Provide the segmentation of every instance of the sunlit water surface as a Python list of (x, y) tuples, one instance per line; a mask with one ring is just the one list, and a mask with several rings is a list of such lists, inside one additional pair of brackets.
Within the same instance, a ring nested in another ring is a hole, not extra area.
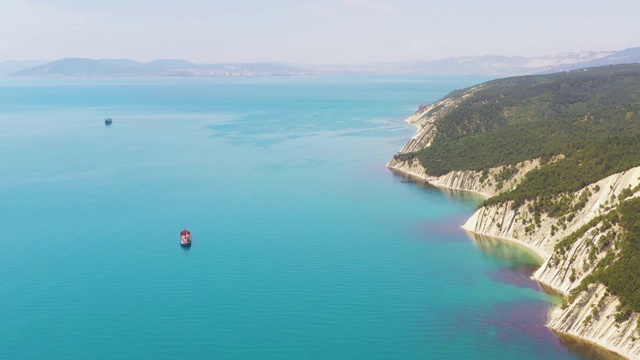
[[(0, 250), (0, 355), (10, 359), (579, 359), (543, 326), (551, 300), (528, 278), (538, 260), (530, 253), (504, 242), (472, 239), (458, 227), (472, 214), (480, 199), (401, 182), (384, 165), (415, 131), (402, 121), (421, 104), (437, 100), (450, 91), (483, 81), (476, 78), (376, 77), (337, 77), (331, 78), (199, 79), (0, 79), (0, 228), (5, 237)], [(193, 234), (193, 248), (182, 250), (177, 237), (185, 225)], [(104, 126), (104, 117), (114, 118), (112, 126)]]

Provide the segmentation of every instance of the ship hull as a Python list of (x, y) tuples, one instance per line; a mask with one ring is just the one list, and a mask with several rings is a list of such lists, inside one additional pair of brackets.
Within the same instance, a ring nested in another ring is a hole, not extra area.
[(191, 245), (191, 233), (185, 228), (180, 234), (180, 245), (183, 247), (190, 247)]

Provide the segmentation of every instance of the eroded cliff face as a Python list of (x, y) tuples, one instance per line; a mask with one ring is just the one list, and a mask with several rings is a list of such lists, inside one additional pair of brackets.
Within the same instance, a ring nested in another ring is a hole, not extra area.
[(600, 231), (599, 224), (588, 230), (562, 254), (554, 250), (557, 243), (565, 237), (573, 233), (598, 216), (608, 212), (619, 204), (619, 197), (623, 190), (635, 187), (640, 183), (640, 167), (616, 174), (587, 186), (573, 195), (577, 199), (584, 195), (588, 197), (584, 208), (558, 220), (542, 213), (537, 221), (527, 203), (517, 208), (513, 208), (512, 203), (508, 202), (490, 206), (481, 207), (463, 226), (465, 230), (476, 233), (510, 240), (531, 248), (543, 256), (547, 260), (534, 275), (538, 281), (553, 288), (561, 293), (566, 294), (579, 285), (582, 279), (592, 272), (593, 268), (605, 253), (607, 249), (593, 251), (594, 247), (602, 237), (609, 233)]
[[(462, 227), (467, 230), (476, 233), (503, 238), (517, 242), (534, 249), (548, 259), (552, 255), (557, 242), (574, 232), (597, 216), (607, 212), (619, 204), (618, 197), (624, 189), (636, 186), (640, 180), (640, 167), (617, 174), (612, 175), (593, 184), (587, 186), (574, 194), (573, 198), (579, 198), (584, 195), (588, 197), (585, 206), (564, 219), (555, 219), (542, 214), (537, 222), (529, 208), (530, 203), (526, 203), (519, 207), (514, 209), (511, 202), (490, 206), (481, 207)], [(564, 293), (575, 287), (575, 283), (579, 283), (580, 279), (569, 284), (565, 282), (558, 283), (559, 276), (548, 276), (549, 268), (545, 263), (536, 274), (538, 280)], [(582, 242), (594, 240), (593, 232), (587, 232)], [(572, 247), (569, 252), (574, 253), (579, 252), (578, 248)], [(495, 193), (503, 192), (498, 189)]]
[[(480, 89), (484, 85), (478, 85), (469, 89), (466, 93), (459, 97), (455, 97), (445, 98), (429, 105), (419, 110), (404, 121), (418, 128), (416, 135), (409, 140), (397, 154), (403, 154), (418, 151), (426, 147), (430, 146), (436, 134), (437, 130), (435, 122), (457, 106), (462, 100), (473, 95), (474, 92)], [(387, 165), (389, 168), (399, 170), (408, 165), (394, 158)]]
[(415, 136), (410, 139), (398, 153), (407, 153), (417, 151), (431, 145), (433, 139), (436, 131), (435, 122), (436, 121), (451, 110), (459, 103), (461, 99), (446, 98), (429, 105), (421, 109), (404, 121), (410, 124), (416, 126), (418, 130)]
[[(556, 250), (555, 246), (562, 239), (578, 230), (600, 215), (606, 214), (619, 204), (619, 197), (623, 190), (635, 187), (640, 181), (640, 167), (610, 176), (586, 187), (573, 195), (578, 199), (583, 193), (590, 194), (585, 206), (580, 210), (561, 220), (542, 215), (536, 223), (527, 203), (514, 209), (511, 203), (506, 203), (480, 208), (462, 227), (474, 233), (506, 239), (519, 243), (535, 251), (546, 260), (533, 276), (539, 282), (567, 296), (571, 291), (579, 286), (583, 279), (594, 271), (597, 264), (605, 255), (609, 248), (615, 248), (615, 240), (609, 235), (619, 230), (614, 227), (603, 230), (602, 223), (597, 221), (565, 250)], [(571, 305), (564, 309), (556, 309), (550, 314), (549, 325), (552, 329), (588, 340), (630, 358), (639, 358), (640, 352), (640, 333), (636, 330), (638, 314), (634, 314), (630, 320), (616, 324), (614, 318), (619, 300), (614, 296), (608, 295), (604, 301), (610, 305), (597, 304), (603, 297), (603, 291), (595, 291), (592, 284), (589, 290), (581, 293)], [(586, 320), (587, 314), (591, 314), (590, 319)]]
[[(513, 188), (527, 172), (539, 166), (539, 160), (526, 161), (516, 165), (517, 170), (514, 176), (501, 181), (499, 175), (506, 167), (498, 167), (484, 171), (453, 171), (442, 176), (433, 176), (428, 174), (428, 170), (423, 167), (416, 158), (406, 161), (401, 160), (395, 156), (387, 165), (388, 168), (399, 173), (417, 178), (422, 179), (435, 186), (455, 190), (470, 191), (478, 193), (486, 197), (491, 197), (503, 191)], [(482, 88), (482, 84), (470, 89), (460, 97), (446, 98), (423, 108), (404, 121), (417, 127), (417, 134), (408, 141), (397, 154), (404, 154), (418, 151), (430, 146), (437, 133), (436, 121), (453, 109), (463, 100), (472, 96), (474, 92)]]
[[(559, 252), (553, 253), (534, 275), (537, 280), (554, 288), (561, 292), (566, 294), (579, 285), (583, 278), (590, 274), (597, 263), (605, 255), (606, 249), (598, 246), (602, 239), (615, 229), (605, 232), (601, 231), (601, 223), (597, 223), (587, 231), (563, 254)], [(554, 245), (563, 238), (572, 233), (598, 216), (605, 214), (616, 207), (620, 202), (619, 197), (624, 190), (636, 187), (640, 182), (640, 166), (621, 173), (615, 174), (586, 187), (592, 193), (583, 209), (575, 214), (573, 221), (568, 224), (567, 229), (559, 230), (551, 240)], [(537, 232), (537, 237), (541, 236), (548, 227), (548, 223), (545, 228)], [(639, 196), (636, 194), (631, 197)]]
[(418, 160), (414, 158), (408, 161), (392, 160), (387, 166), (392, 170), (402, 174), (422, 179), (430, 184), (441, 188), (474, 192), (482, 195), (488, 198), (513, 188), (517, 185), (528, 172), (536, 168), (540, 163), (539, 159), (518, 163), (514, 168), (515, 173), (507, 179), (501, 179), (501, 174), (508, 168), (503, 166), (490, 169), (483, 171), (473, 171), (469, 170), (453, 171), (441, 176), (435, 176), (429, 175), (427, 169), (424, 168)]
[[(515, 208), (511, 202), (479, 208), (463, 226), (466, 230), (476, 234), (510, 240), (532, 249), (546, 260), (533, 276), (539, 282), (566, 296), (574, 289), (578, 287), (583, 279), (594, 271), (596, 265), (605, 255), (608, 248), (615, 247), (615, 239), (611, 241), (604, 238), (617, 230), (613, 228), (603, 231), (600, 223), (595, 223), (567, 248), (559, 252), (556, 248), (557, 243), (601, 215), (608, 213), (619, 204), (619, 197), (623, 190), (636, 187), (640, 182), (640, 167), (612, 175), (586, 187), (572, 195), (575, 199), (586, 198), (585, 204), (581, 209), (559, 219), (542, 214), (535, 215), (530, 209), (530, 202)], [(592, 284), (589, 288), (578, 295), (573, 303), (563, 308), (554, 309), (550, 314), (548, 326), (556, 331), (579, 337), (630, 358), (640, 359), (640, 332), (636, 328), (639, 314), (633, 314), (630, 319), (619, 323), (615, 321), (619, 299), (607, 293), (603, 285)], [(541, 164), (537, 159), (516, 164), (516, 171), (507, 178), (501, 177), (506, 167), (499, 167), (483, 171), (454, 171), (439, 177), (431, 176), (418, 160), (402, 161), (395, 157), (387, 167), (403, 174), (421, 178), (435, 186), (455, 190), (471, 191), (490, 197), (515, 187), (527, 173)], [(445, 101), (445, 99), (414, 115), (406, 121), (419, 127), (418, 134), (403, 147), (400, 153), (414, 152), (430, 145), (437, 132), (434, 122), (451, 106), (456, 106), (455, 100)]]
[(640, 358), (639, 334), (637, 328), (638, 314), (632, 315), (628, 320), (621, 322), (616, 322), (615, 317), (619, 303), (618, 299), (608, 293), (602, 284), (592, 284), (587, 290), (580, 293), (571, 305), (565, 308), (555, 308), (550, 315), (549, 327), (560, 332), (585, 339), (632, 359)]

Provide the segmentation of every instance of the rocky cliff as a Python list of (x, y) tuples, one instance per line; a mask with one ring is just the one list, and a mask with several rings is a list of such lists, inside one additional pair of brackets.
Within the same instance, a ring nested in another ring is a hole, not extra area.
[(638, 314), (632, 315), (628, 320), (616, 323), (615, 316), (618, 311), (619, 302), (617, 298), (609, 294), (604, 286), (599, 284), (593, 284), (585, 291), (581, 292), (571, 305), (554, 309), (550, 314), (548, 326), (556, 331), (584, 339), (629, 358), (636, 359), (640, 358), (640, 350), (637, 325), (638, 319)]
[[(435, 122), (440, 118), (456, 107), (460, 102), (472, 96), (474, 92), (481, 89), (483, 85), (478, 85), (469, 89), (462, 95), (458, 97), (447, 97), (422, 108), (405, 120), (408, 124), (416, 126), (418, 130), (415, 136), (410, 139), (397, 154), (404, 154), (420, 150), (426, 147), (430, 146), (436, 134)], [(404, 166), (403, 162), (398, 160), (397, 156), (392, 159), (388, 165), (391, 169), (395, 166)]]
[[(617, 205), (621, 194), (624, 190), (636, 187), (640, 181), (640, 167), (610, 176), (581, 190), (574, 196), (578, 199), (583, 192), (590, 193), (586, 205), (560, 224), (559, 220), (542, 215), (536, 226), (526, 204), (514, 209), (507, 203), (480, 208), (463, 226), (466, 230), (487, 236), (492, 236), (514, 241), (535, 251), (545, 258), (544, 264), (535, 272), (533, 277), (542, 284), (566, 296), (579, 287), (583, 279), (593, 272), (597, 264), (606, 255), (608, 250), (616, 248), (615, 240), (605, 243), (614, 238), (609, 235), (616, 232), (617, 228), (604, 229), (603, 221), (598, 221), (597, 217), (607, 213)], [(581, 292), (569, 306), (553, 310), (549, 318), (549, 327), (557, 331), (582, 338), (630, 358), (640, 358), (640, 334), (637, 330), (637, 313), (624, 322), (616, 322), (614, 318), (618, 311), (619, 300), (614, 296), (607, 294), (603, 285), (589, 285), (587, 290)], [(586, 225), (587, 229), (565, 250), (556, 249), (556, 244), (566, 237), (579, 231)]]
[[(534, 214), (528, 202), (514, 208), (512, 201), (481, 207), (462, 227), (468, 231), (478, 234), (510, 240), (532, 249), (545, 259), (544, 264), (534, 273), (534, 278), (546, 286), (567, 297), (573, 289), (578, 288), (584, 278), (593, 272), (597, 263), (612, 249), (616, 249), (615, 228), (605, 229), (598, 217), (614, 209), (621, 199), (622, 193), (636, 187), (640, 182), (640, 166), (608, 177), (585, 187), (571, 196), (576, 199), (584, 199), (584, 205), (578, 210), (560, 219), (550, 217), (545, 214)], [(624, 321), (616, 321), (619, 299), (608, 293), (602, 284), (593, 284), (576, 296), (573, 302), (550, 312), (548, 326), (556, 331), (585, 339), (629, 358), (640, 358), (640, 333), (637, 328), (639, 314), (634, 314)], [(433, 185), (444, 188), (476, 192), (489, 198), (515, 187), (527, 173), (540, 165), (539, 159), (518, 163), (507, 178), (502, 177), (506, 167), (498, 167), (481, 171), (453, 171), (441, 176), (431, 176), (416, 158), (404, 162), (397, 154), (387, 166), (394, 171), (407, 175), (421, 178)], [(418, 127), (418, 133), (401, 149), (400, 154), (416, 151), (430, 145), (437, 133), (436, 120), (458, 103), (456, 99), (446, 99), (433, 104), (410, 117), (407, 122)], [(559, 250), (556, 245), (566, 237), (575, 233), (580, 234), (573, 243)]]

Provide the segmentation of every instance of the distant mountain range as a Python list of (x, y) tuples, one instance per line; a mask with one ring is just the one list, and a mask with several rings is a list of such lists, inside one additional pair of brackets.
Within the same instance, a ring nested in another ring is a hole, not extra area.
[(158, 60), (147, 63), (142, 63), (125, 59), (108, 59), (94, 60), (82, 58), (67, 58), (46, 63), (36, 62), (32, 64), (16, 62), (0, 62), (0, 73), (22, 76), (69, 77), (149, 77), (164, 76), (187, 77), (243, 77), (266, 76), (306, 76), (352, 74), (404, 74), (427, 75), (464, 75), (505, 76), (550, 73), (581, 68), (608, 65), (634, 63), (640, 63), (640, 47), (616, 51), (566, 53), (526, 58), (491, 55), (472, 57), (455, 57), (438, 60), (362, 64), (354, 65), (323, 65), (295, 64), (280, 62), (198, 64), (183, 60)]
[(65, 77), (141, 77), (164, 76), (187, 77), (232, 77), (322, 75), (330, 73), (328, 71), (305, 69), (294, 65), (283, 63), (240, 63), (218, 64), (197, 64), (185, 60), (175, 59), (171, 60), (167, 59), (156, 60), (148, 63), (142, 63), (125, 59), (106, 59), (94, 60), (82, 58), (67, 58), (14, 72), (9, 75), (30, 76)]
[(10, 74), (16, 72), (29, 68), (35, 67), (44, 64), (48, 61), (39, 60), (21, 61), (7, 60), (0, 62), (0, 75)]

